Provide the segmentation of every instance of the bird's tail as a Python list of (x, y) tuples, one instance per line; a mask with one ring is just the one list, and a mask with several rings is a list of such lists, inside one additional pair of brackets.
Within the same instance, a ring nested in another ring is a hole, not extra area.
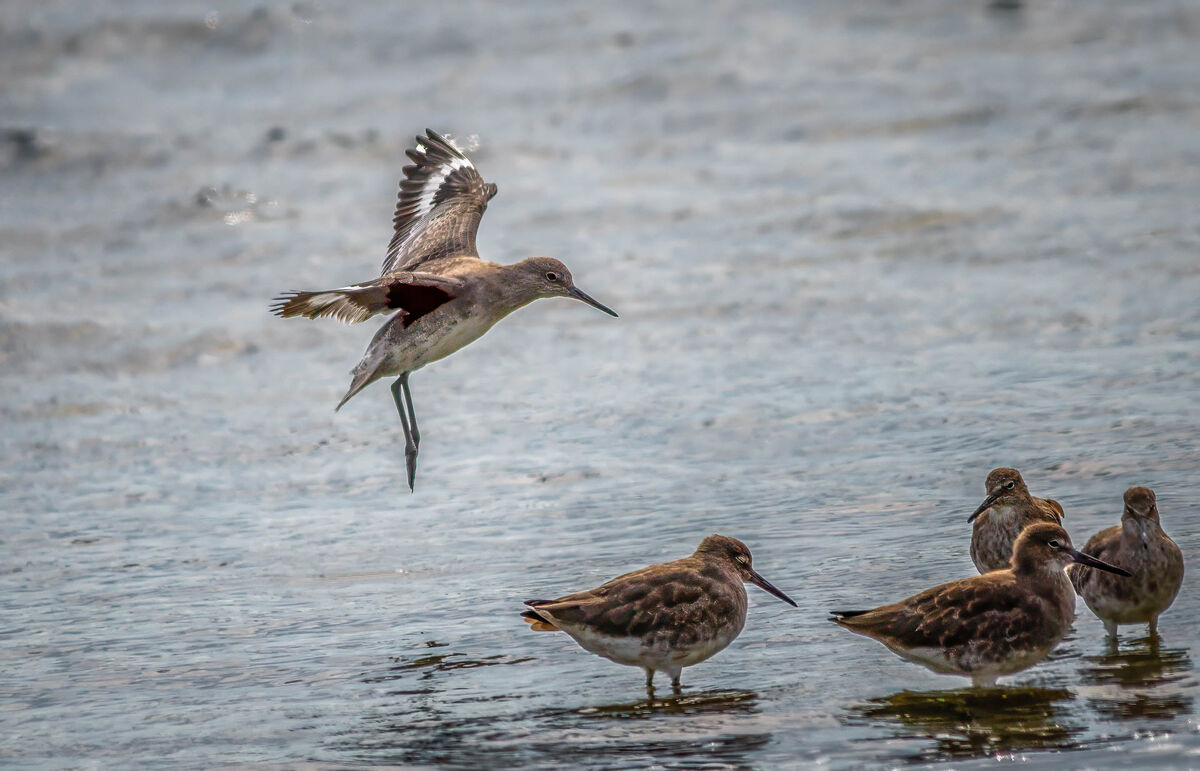
[(841, 611), (835, 610), (830, 612), (834, 618), (830, 620), (837, 620), (847, 618), (851, 618), (863, 615), (869, 612), (868, 610), (843, 610)]
[(335, 412), (340, 410), (342, 406), (358, 393), (380, 377), (377, 370), (373, 368), (369, 369), (361, 366), (355, 368), (352, 373), (352, 381), (348, 390), (335, 408)]
[[(536, 610), (525, 611), (521, 615), (523, 620), (530, 625), (531, 631), (559, 631), (558, 627), (536, 612)], [(545, 600), (529, 600), (524, 603), (531, 607), (550, 602)]]
[(277, 296), (270, 307), (271, 312), (283, 318), (298, 317), (316, 318), (331, 317), (348, 324), (361, 322), (376, 314), (389, 311), (389, 285), (369, 282), (365, 284), (318, 291), (290, 291)]

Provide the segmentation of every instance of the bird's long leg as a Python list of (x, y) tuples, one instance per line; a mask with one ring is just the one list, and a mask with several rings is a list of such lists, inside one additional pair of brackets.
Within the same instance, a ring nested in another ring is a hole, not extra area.
[(407, 405), (408, 416), (413, 440), (419, 450), (420, 441), (420, 433), (418, 428), (410, 390), (408, 383), (408, 373), (406, 373), (399, 378)]
[(646, 668), (646, 687), (651, 697), (653, 696), (654, 687), (653, 683), (655, 671), (652, 669)]
[(402, 375), (392, 384), (391, 389), (401, 421), (405, 436), (405, 453), (407, 477), (411, 492), (414, 488), (417, 451), (417, 445), (413, 437), (402, 391), (406, 386), (407, 373)]
[(676, 673), (672, 678), (671, 683), (673, 691), (676, 696), (682, 692), (681, 677), (681, 673)]

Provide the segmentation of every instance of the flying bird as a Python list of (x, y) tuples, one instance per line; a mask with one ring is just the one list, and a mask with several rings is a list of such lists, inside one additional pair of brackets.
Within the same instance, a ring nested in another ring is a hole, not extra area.
[(270, 310), (280, 317), (332, 318), (355, 324), (378, 314), (391, 314), (391, 318), (380, 327), (352, 372), (351, 384), (335, 410), (376, 380), (395, 376), (391, 389), (404, 432), (407, 482), (413, 490), (420, 437), (409, 385), (409, 374), (477, 340), (502, 318), (538, 298), (573, 297), (616, 318), (617, 314), (576, 287), (571, 273), (561, 261), (548, 257), (533, 257), (508, 266), (481, 260), (476, 249), (476, 234), (481, 217), (498, 190), (495, 184), (485, 182), (470, 159), (447, 138), (429, 129), (407, 153), (413, 164), (405, 167), (393, 221), (394, 230), (379, 277), (359, 284), (321, 291), (291, 291), (276, 298)]

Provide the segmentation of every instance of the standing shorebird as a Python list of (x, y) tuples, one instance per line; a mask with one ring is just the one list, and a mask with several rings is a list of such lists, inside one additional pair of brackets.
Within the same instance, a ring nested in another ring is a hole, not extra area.
[(480, 260), (476, 247), (476, 234), (481, 217), (498, 187), (484, 181), (471, 161), (446, 138), (428, 129), (407, 154), (414, 164), (405, 167), (394, 217), (394, 231), (379, 278), (333, 290), (289, 292), (277, 297), (271, 311), (282, 317), (332, 317), (347, 323), (358, 323), (376, 314), (398, 311), (377, 331), (360, 362), (353, 368), (351, 386), (335, 409), (339, 409), (353, 396), (379, 378), (398, 376), (391, 389), (404, 431), (408, 485), (413, 488), (420, 437), (408, 383), (409, 374), (462, 348), (482, 336), (502, 318), (538, 298), (573, 297), (615, 317), (616, 313), (575, 287), (570, 271), (559, 261), (548, 257), (533, 257), (510, 266)]
[(1150, 636), (1157, 635), (1157, 617), (1171, 605), (1181, 587), (1184, 571), (1184, 563), (1180, 547), (1162, 530), (1154, 492), (1147, 487), (1131, 487), (1125, 493), (1121, 524), (1098, 532), (1087, 541), (1085, 550), (1105, 560), (1118, 564), (1132, 572), (1131, 580), (1117, 580), (1083, 566), (1073, 566), (1068, 570), (1072, 583), (1089, 608), (1102, 620), (1109, 636), (1116, 637), (1118, 624), (1148, 623)]
[(972, 559), (980, 574), (1008, 567), (1016, 539), (1029, 526), (1038, 522), (1061, 524), (1064, 514), (1062, 506), (1056, 500), (1036, 498), (1030, 494), (1020, 473), (1015, 469), (1002, 467), (990, 471), (985, 482), (986, 498), (970, 516), (967, 522), (974, 522), (971, 545)]
[(997, 677), (1021, 671), (1045, 658), (1067, 632), (1075, 616), (1075, 595), (1063, 568), (1073, 561), (1125, 576), (1129, 572), (1074, 549), (1064, 528), (1053, 523), (1037, 523), (1024, 530), (1016, 541), (1010, 567), (940, 585), (896, 603), (865, 611), (833, 611), (835, 622), (851, 631), (876, 639), (903, 658), (923, 665), (936, 672), (970, 676), (975, 685), (993, 685)]
[(615, 662), (645, 669), (647, 687), (652, 689), (655, 671), (667, 672), (675, 689), (679, 689), (681, 669), (707, 660), (730, 644), (744, 627), (748, 601), (743, 583), (752, 583), (795, 607), (796, 603), (753, 569), (751, 553), (744, 543), (733, 538), (713, 534), (702, 541), (692, 556), (625, 574), (593, 589), (550, 600), (531, 600), (524, 603), (532, 609), (521, 614), (534, 631), (564, 631), (586, 650)]

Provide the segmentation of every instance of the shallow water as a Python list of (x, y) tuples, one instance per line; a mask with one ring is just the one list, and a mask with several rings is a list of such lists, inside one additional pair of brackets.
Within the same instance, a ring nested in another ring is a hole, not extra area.
[[(677, 2), (632, 7), (398, 4), (240, 6), (10, 2), (0, 8), (0, 388), (4, 430), (0, 442), (0, 762), (17, 767), (250, 764), (667, 767), (995, 765), (997, 758), (1039, 767), (1200, 764), (1197, 487), (1200, 374), (1200, 80), (1200, 12), (1178, 3), (1045, 3), (1014, 11), (963, 3), (718, 5), (709, 15)], [(1086, 607), (1052, 659), (985, 692), (915, 667), (825, 621), (827, 608), (889, 600), (971, 572), (966, 521), (995, 465), (1021, 467), (1034, 493), (1060, 499), (1077, 542), (1118, 520), (1122, 490), (1143, 483), (1157, 490), (1166, 527), (1188, 554), (1189, 577), (1156, 642), (1129, 626), (1114, 652)], [(581, 287), (622, 314), (619, 321), (567, 301), (539, 302), (501, 323), (484, 340), (412, 378), (424, 438), (416, 494), (404, 490), (401, 432), (383, 384), (332, 411), (373, 328), (273, 319), (265, 308), (277, 290), (338, 285), (369, 277), (382, 258), (404, 149), (426, 125), (478, 141), (475, 162), (500, 188), (479, 233), (482, 253), (501, 262), (550, 253), (570, 264)], [(747, 629), (726, 652), (686, 672), (684, 696), (647, 702), (639, 673), (587, 655), (561, 636), (530, 634), (518, 617), (521, 599), (585, 588), (629, 569), (686, 554), (711, 531), (745, 539), (761, 572), (800, 602), (797, 611), (754, 589)]]

